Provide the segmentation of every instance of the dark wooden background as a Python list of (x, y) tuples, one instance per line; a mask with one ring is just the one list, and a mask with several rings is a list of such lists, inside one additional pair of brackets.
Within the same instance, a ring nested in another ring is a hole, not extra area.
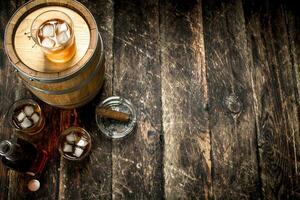
[[(50, 152), (50, 159), (40, 180), (42, 185), (38, 192), (32, 193), (25, 188), (28, 177), (9, 170), (0, 165), (0, 199), (87, 199), (247, 199), (300, 199), (300, 137), (299, 130), (300, 108), (299, 104), (300, 82), (300, 10), (295, 1), (262, 0), (133, 0), (129, 1), (121, 0), (81, 0), (93, 13), (105, 42), (106, 67), (105, 84), (100, 94), (89, 104), (79, 109), (63, 110), (51, 107), (39, 101), (47, 115), (47, 126), (42, 137), (34, 141)], [(111, 141), (105, 138), (98, 130), (94, 118), (94, 108), (101, 100), (111, 95), (118, 95), (131, 99), (138, 111), (138, 124), (136, 132), (125, 140)], [(5, 122), (5, 112), (15, 100), (26, 97), (33, 97), (14, 73), (3, 49), (3, 38), (6, 25), (10, 17), (25, 1), (11, 1), (0, 1), (0, 139), (9, 138), (13, 132)], [(72, 125), (82, 126), (91, 133), (93, 141), (92, 153), (83, 163), (69, 162), (60, 157), (55, 147), (57, 137), (63, 130)]]

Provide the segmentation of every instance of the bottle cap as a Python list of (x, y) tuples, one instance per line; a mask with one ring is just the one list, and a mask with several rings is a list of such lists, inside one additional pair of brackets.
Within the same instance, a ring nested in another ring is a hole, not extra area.
[(29, 181), (27, 187), (28, 185), (28, 189), (33, 192), (37, 191), (40, 187), (40, 182), (38, 180), (34, 179), (33, 179)]
[(6, 140), (2, 141), (0, 143), (0, 155), (3, 156), (7, 156), (11, 154), (12, 153), (12, 149), (11, 146), (12, 148), (12, 143), (10, 141)]

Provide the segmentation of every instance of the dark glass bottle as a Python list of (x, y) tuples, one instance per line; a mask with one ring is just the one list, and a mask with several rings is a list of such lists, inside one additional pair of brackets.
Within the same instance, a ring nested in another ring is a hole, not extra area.
[(38, 149), (32, 144), (22, 139), (18, 138), (16, 142), (11, 141), (9, 140), (5, 140), (0, 142), (0, 155), (2, 156), (1, 160), (3, 164), (13, 170), (21, 172), (26, 173), (33, 176), (39, 175), (42, 171), (48, 158), (47, 152), (43, 150)]

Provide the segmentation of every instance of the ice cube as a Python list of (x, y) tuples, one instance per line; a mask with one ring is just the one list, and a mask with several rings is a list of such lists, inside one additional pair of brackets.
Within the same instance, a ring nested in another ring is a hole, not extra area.
[(80, 147), (85, 147), (88, 143), (84, 138), (82, 138), (75, 144)]
[(59, 34), (63, 32), (66, 32), (68, 30), (68, 26), (66, 22), (59, 24), (56, 25), (56, 30), (57, 34)]
[(66, 140), (70, 143), (74, 143), (76, 139), (76, 137), (73, 132), (71, 133), (66, 136)]
[(47, 24), (43, 26), (41, 32), (42, 30), (42, 36), (45, 37), (54, 37), (55, 33), (55, 30), (53, 25), (51, 24)]
[(37, 123), (38, 122), (40, 118), (38, 114), (36, 113), (34, 113), (31, 117), (32, 121), (35, 123)]
[(77, 157), (80, 157), (82, 154), (84, 150), (79, 147), (75, 147), (74, 155)]
[(66, 43), (69, 39), (70, 38), (66, 32), (60, 32), (62, 33), (58, 34), (56, 38), (58, 43), (61, 44), (62, 44)]
[(67, 144), (69, 143), (64, 143), (63, 150), (63, 152), (65, 152), (69, 153), (73, 151), (72, 145)]
[(49, 48), (53, 48), (55, 45), (55, 41), (49, 38), (46, 38), (42, 40), (41, 45), (44, 47)]
[(32, 106), (25, 106), (24, 111), (24, 112), (26, 115), (27, 116), (31, 116), (34, 112), (34, 107)]
[(24, 112), (22, 110), (17, 116), (18, 123), (19, 122), (21, 122), (26, 116)]
[(24, 129), (28, 128), (32, 126), (32, 122), (26, 117), (24, 119), (20, 124), (20, 126)]

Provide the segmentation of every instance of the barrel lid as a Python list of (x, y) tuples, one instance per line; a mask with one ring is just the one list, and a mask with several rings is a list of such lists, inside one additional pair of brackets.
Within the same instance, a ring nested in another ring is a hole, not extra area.
[[(35, 0), (23, 5), (17, 10), (8, 23), (5, 34), (4, 44), (6, 52), (11, 62), (18, 72), (32, 80), (49, 81), (64, 79), (73, 75), (82, 70), (93, 55), (97, 45), (98, 39), (98, 32), (96, 23), (92, 15), (87, 8), (77, 1), (43, 0)], [(77, 50), (75, 56), (69, 62), (61, 64), (52, 62), (47, 59), (38, 45), (36, 45), (30, 36), (30, 28), (32, 23), (36, 16), (48, 10), (58, 10), (63, 12), (70, 16), (73, 21), (76, 45)]]

